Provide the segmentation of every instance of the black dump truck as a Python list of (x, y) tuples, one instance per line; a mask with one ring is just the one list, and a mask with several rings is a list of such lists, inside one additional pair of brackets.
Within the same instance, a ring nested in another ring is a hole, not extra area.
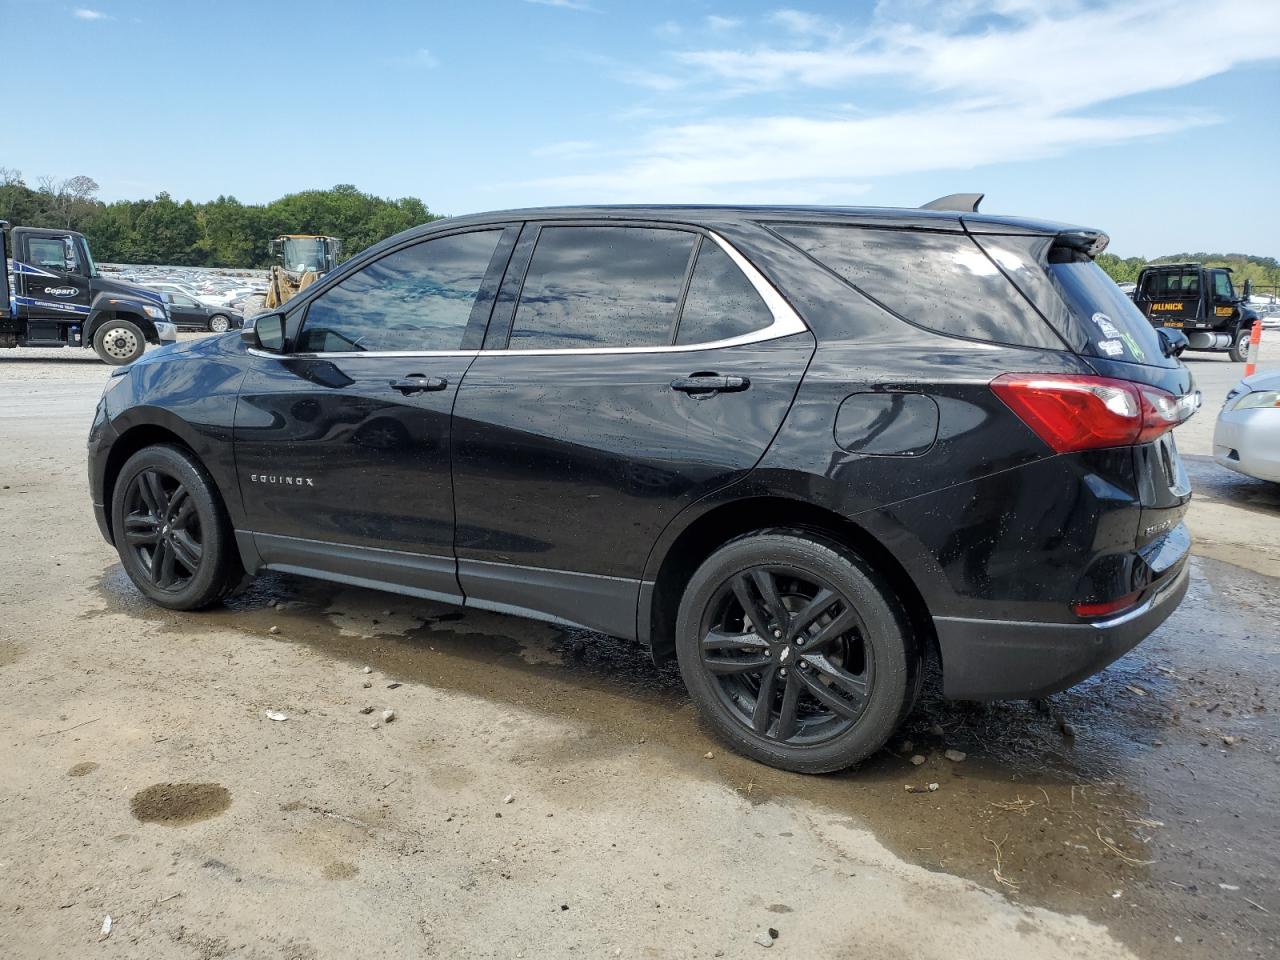
[(103, 361), (115, 365), (129, 363), (142, 355), (147, 345), (175, 341), (177, 332), (161, 294), (103, 278), (97, 271), (85, 237), (75, 231), (26, 227), (12, 227), (0, 220), (0, 256), (7, 266), (0, 274), (0, 348), (33, 347), (92, 347)]
[(1245, 362), (1252, 325), (1259, 315), (1247, 305), (1250, 284), (1246, 281), (1244, 293), (1238, 296), (1233, 285), (1230, 268), (1205, 266), (1200, 263), (1175, 263), (1147, 266), (1140, 272), (1132, 297), (1136, 305), (1155, 327), (1177, 329), (1187, 337), (1187, 350), (1229, 352), (1233, 361)]

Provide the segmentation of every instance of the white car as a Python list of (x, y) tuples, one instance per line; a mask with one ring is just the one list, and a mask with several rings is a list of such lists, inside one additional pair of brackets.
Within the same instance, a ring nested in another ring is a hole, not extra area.
[(1214, 458), (1220, 465), (1255, 478), (1280, 483), (1280, 371), (1270, 371), (1246, 377), (1231, 390), (1217, 420), (1214, 437)]

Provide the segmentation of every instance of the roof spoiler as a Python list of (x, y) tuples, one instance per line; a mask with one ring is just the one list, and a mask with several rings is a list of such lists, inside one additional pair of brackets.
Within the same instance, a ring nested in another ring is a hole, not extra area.
[(1086, 255), (1091, 259), (1095, 258), (1105, 250), (1109, 243), (1109, 236), (1102, 231), (1089, 229), (1075, 228), (1059, 232), (1054, 239), (1053, 246), (1058, 247), (1065, 247)]
[(974, 213), (978, 211), (978, 207), (985, 195), (981, 193), (957, 193), (938, 198), (923, 205), (920, 209), (929, 210), (963, 212)]

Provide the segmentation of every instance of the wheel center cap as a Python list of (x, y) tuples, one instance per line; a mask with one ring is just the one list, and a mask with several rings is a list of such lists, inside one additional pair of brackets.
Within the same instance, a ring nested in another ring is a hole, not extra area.
[(784, 647), (779, 654), (779, 663), (786, 664), (790, 658), (791, 654), (791, 647)]

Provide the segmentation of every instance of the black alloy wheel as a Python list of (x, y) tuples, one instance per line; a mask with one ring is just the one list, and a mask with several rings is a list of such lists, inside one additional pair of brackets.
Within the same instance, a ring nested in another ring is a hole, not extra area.
[(730, 541), (705, 560), (686, 584), (676, 619), (675, 648), (684, 682), (707, 724), (733, 748), (773, 767), (807, 773), (826, 773), (854, 765), (883, 747), (918, 695), (923, 663), (901, 601), (882, 576), (859, 555), (815, 531), (784, 529), (761, 530)]
[(828, 741), (848, 731), (859, 719), (867, 705), (875, 680), (874, 652), (865, 641), (866, 626), (853, 604), (834, 586), (813, 574), (801, 575), (782, 567), (758, 566), (739, 573), (724, 583), (707, 609), (701, 644), (703, 668), (713, 676), (721, 702), (757, 735), (780, 743), (812, 745)]
[(196, 610), (218, 601), (241, 582), (243, 572), (226, 509), (212, 479), (190, 450), (164, 444), (142, 448), (126, 462), (115, 479), (111, 503), (111, 529), (123, 567), (139, 590), (159, 605), (176, 610)]
[(141, 569), (145, 570), (156, 589), (178, 593), (199, 573), (204, 559), (203, 533), (195, 504), (181, 480), (156, 468), (141, 471), (131, 481), (125, 495), (124, 546), (132, 551)]

